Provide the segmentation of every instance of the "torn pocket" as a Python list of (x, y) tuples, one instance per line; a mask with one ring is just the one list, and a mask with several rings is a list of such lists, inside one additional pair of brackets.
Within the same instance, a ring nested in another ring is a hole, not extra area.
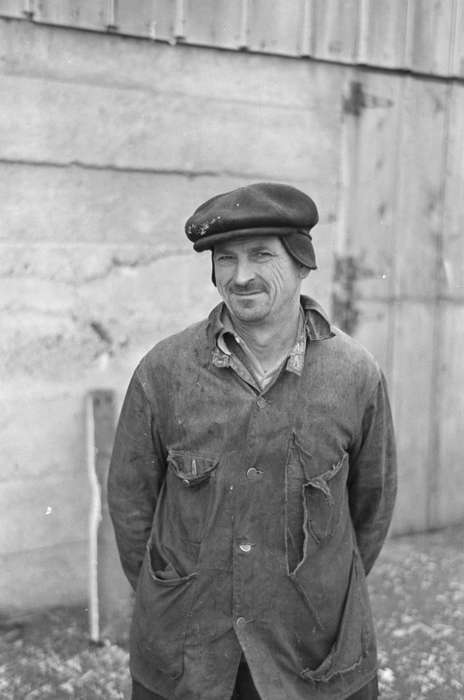
[(349, 456), (345, 451), (341, 458), (327, 469), (315, 474), (317, 467), (311, 453), (302, 446), (294, 434), (286, 466), (286, 528), (288, 571), (293, 572), (309, 553), (311, 547), (318, 546), (333, 535), (339, 524), (343, 513), (347, 506), (346, 482), (348, 473)]
[(316, 542), (320, 543), (333, 535), (340, 521), (340, 517), (347, 499), (346, 484), (349, 456), (345, 452), (342, 459), (321, 474), (313, 477), (304, 484), (304, 499), (307, 509), (306, 517), (308, 529)]

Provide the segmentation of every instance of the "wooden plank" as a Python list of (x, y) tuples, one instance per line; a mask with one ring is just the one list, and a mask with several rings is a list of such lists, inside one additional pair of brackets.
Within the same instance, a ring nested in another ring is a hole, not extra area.
[(300, 30), (304, 17), (304, 3), (300, 0), (295, 0), (291, 3), (276, 2), (270, 3), (266, 0), (250, 0), (248, 46), (251, 50), (284, 55), (298, 55), (300, 48)]
[(391, 146), (396, 143), (400, 110), (400, 79), (394, 76), (388, 78), (375, 74), (364, 74), (362, 80), (355, 80), (358, 76), (353, 72), (345, 85), (342, 133), (342, 183), (337, 250), (337, 263), (333, 285), (333, 309), (336, 321), (368, 347), (377, 358), (388, 376), (392, 370), (392, 309), (391, 300), (394, 290), (395, 263), (393, 250), (396, 180), (398, 156), (397, 149)]
[(35, 22), (100, 31), (105, 29), (108, 25), (108, 0), (80, 0), (76, 2), (73, 0), (35, 0), (33, 7), (34, 14), (33, 15)]
[(361, 43), (364, 52), (358, 55), (358, 60), (371, 65), (389, 68), (405, 68), (406, 23), (408, 2), (404, 0), (390, 0), (386, 2), (382, 0), (365, 0), (362, 7), (366, 15), (364, 20), (365, 34)]
[(314, 42), (314, 57), (322, 59), (347, 62), (351, 63), (355, 61), (357, 54), (359, 11), (359, 0), (313, 0)]
[(173, 36), (174, 4), (174, 0), (118, 0), (115, 9), (115, 23), (118, 33), (125, 34), (131, 36), (137, 36), (163, 40), (170, 40)]
[(360, 81), (351, 79), (345, 85), (343, 130), (344, 144), (341, 157), (347, 162), (343, 167), (345, 175), (345, 184), (343, 192), (346, 222), (340, 252), (353, 256), (357, 264), (356, 292), (362, 298), (372, 300), (389, 299), (393, 293), (395, 216), (398, 155), (396, 144), (401, 109), (400, 98), (400, 78), (394, 76), (388, 77), (374, 73), (366, 73)]
[(355, 65), (359, 63), (391, 68), (409, 68), (424, 74), (464, 76), (464, 9), (462, 3), (446, 0), (430, 3), (426, 0), (392, 0), (388, 3), (378, 0), (298, 0), (290, 5), (282, 0), (270, 4), (263, 0), (100, 0), (96, 3), (90, 0), (0, 0), (0, 17), (31, 18), (40, 23), (87, 29), (101, 32), (112, 31), (131, 36), (151, 38), (172, 43), (180, 42), (230, 49), (249, 48), (255, 52), (297, 56), (313, 55), (324, 60), (341, 61)]
[(364, 299), (358, 299), (356, 303), (357, 323), (354, 335), (356, 339), (368, 349), (376, 359), (386, 375), (388, 381), (391, 382), (392, 368), (392, 359), (391, 354), (392, 348), (392, 344), (390, 335), (391, 331), (391, 305), (387, 302)]
[(96, 390), (89, 393), (86, 398), (87, 448), (87, 462), (89, 475), (91, 499), (89, 529), (89, 592), (89, 612), (90, 638), (94, 641), (105, 639), (120, 641), (127, 638), (132, 607), (131, 589), (122, 571), (107, 502), (107, 479), (115, 429), (115, 395), (111, 390)]
[(31, 9), (31, 3), (27, 0), (0, 0), (0, 17), (15, 18), (25, 19), (29, 16)]
[(429, 526), (428, 500), (429, 496), (429, 470), (435, 467), (431, 453), (431, 431), (435, 408), (432, 390), (432, 376), (434, 361), (432, 340), (435, 326), (435, 310), (430, 304), (411, 301), (396, 302), (393, 331), (394, 338), (393, 371), (391, 385), (391, 394), (398, 449), (399, 471), (399, 488), (393, 528), (393, 532), (400, 533), (426, 530)]
[(453, 11), (454, 3), (450, 0), (435, 0), (431, 2), (427, 0), (415, 0), (411, 4), (411, 11), (408, 15), (409, 29), (411, 40), (409, 47), (409, 55), (406, 60), (407, 66), (416, 71), (438, 75), (449, 75), (452, 62), (450, 52), (456, 17)]
[(436, 410), (436, 419), (439, 429), (439, 436), (437, 488), (431, 499), (431, 527), (441, 527), (456, 522), (462, 522), (464, 515), (464, 471), (462, 467), (462, 445), (461, 438), (464, 421), (464, 368), (463, 357), (464, 337), (464, 302), (454, 303), (443, 301), (442, 306), (440, 337), (441, 361), (438, 369), (437, 384), (439, 388), (439, 395)]
[(443, 222), (443, 240), (441, 254), (440, 297), (439, 312), (436, 339), (438, 358), (436, 365), (435, 390), (436, 397), (437, 465), (435, 472), (435, 489), (430, 495), (429, 507), (431, 524), (436, 527), (463, 520), (464, 514), (464, 502), (462, 498), (464, 487), (464, 474), (462, 468), (462, 452), (460, 436), (464, 422), (464, 367), (462, 350), (464, 338), (464, 213), (462, 205), (464, 198), (464, 87), (458, 84), (449, 87), (450, 101), (447, 146), (447, 164), (444, 182), (445, 202)]
[(443, 199), (443, 179), (445, 167), (445, 153), (447, 109), (447, 86), (434, 82), (405, 79), (401, 83), (404, 93), (399, 140), (399, 167), (397, 195), (395, 250), (397, 273), (395, 283), (395, 296), (400, 298), (435, 299), (437, 291), (436, 286), (439, 263), (437, 258), (442, 234)]
[(246, 43), (242, 34), (242, 15), (246, 10), (244, 0), (186, 0), (185, 9), (184, 35), (183, 40), (188, 43), (234, 49), (243, 48)]
[(446, 157), (446, 169), (444, 183), (445, 201), (443, 223), (443, 246), (442, 250), (443, 266), (441, 271), (442, 277), (441, 296), (455, 300), (464, 300), (464, 210), (462, 204), (464, 200), (464, 86), (455, 83), (450, 89), (449, 121)]
[[(436, 416), (438, 398), (437, 393), (436, 375), (439, 364), (440, 312), (438, 297), (440, 290), (440, 253), (442, 245), (443, 203), (443, 180), (445, 169), (445, 147), (447, 134), (448, 89), (446, 85), (406, 78), (401, 84), (403, 92), (401, 115), (401, 129), (398, 137), (399, 159), (397, 192), (395, 249), (396, 269), (394, 292), (395, 299), (393, 335), (394, 339), (393, 371), (399, 430), (400, 459), (405, 471), (404, 497), (400, 496), (400, 515), (404, 519), (401, 530), (433, 527), (432, 501), (434, 493), (439, 486), (437, 475), (442, 467), (438, 462), (439, 431)], [(406, 496), (417, 504), (417, 515), (407, 515)]]
[(464, 77), (464, 3), (457, 1), (455, 4), (455, 13), (453, 21), (451, 53), (451, 61), (450, 74), (457, 77)]

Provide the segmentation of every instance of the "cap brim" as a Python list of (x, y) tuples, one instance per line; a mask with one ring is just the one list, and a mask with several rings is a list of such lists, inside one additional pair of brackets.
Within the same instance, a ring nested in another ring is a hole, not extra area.
[[(278, 227), (268, 227), (256, 228), (239, 229), (207, 235), (197, 240), (193, 245), (195, 251), (200, 252), (212, 249), (216, 244), (236, 239), (247, 238), (254, 236), (286, 236), (300, 232), (301, 229)], [(305, 233), (306, 237), (310, 238), (309, 235)]]

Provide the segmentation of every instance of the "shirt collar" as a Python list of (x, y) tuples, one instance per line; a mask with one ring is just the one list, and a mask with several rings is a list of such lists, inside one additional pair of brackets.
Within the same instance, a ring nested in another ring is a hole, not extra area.
[[(329, 320), (321, 306), (314, 300), (306, 296), (300, 296), (302, 312), (300, 319), (296, 342), (287, 360), (286, 369), (300, 375), (303, 369), (307, 341), (320, 341), (328, 339), (334, 336)], [(208, 333), (213, 351), (213, 363), (217, 366), (224, 367), (230, 364), (231, 353), (224, 337), (227, 332), (235, 333), (231, 323), (224, 303), (220, 303), (210, 312), (208, 327)]]

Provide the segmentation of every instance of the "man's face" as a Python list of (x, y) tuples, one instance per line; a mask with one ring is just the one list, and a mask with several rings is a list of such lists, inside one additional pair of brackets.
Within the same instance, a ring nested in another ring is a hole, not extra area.
[(245, 238), (219, 243), (214, 246), (213, 259), (217, 289), (233, 316), (243, 322), (259, 324), (264, 321), (276, 321), (289, 311), (299, 298), (301, 283), (306, 271), (299, 266), (287, 252), (279, 237), (270, 235)]

